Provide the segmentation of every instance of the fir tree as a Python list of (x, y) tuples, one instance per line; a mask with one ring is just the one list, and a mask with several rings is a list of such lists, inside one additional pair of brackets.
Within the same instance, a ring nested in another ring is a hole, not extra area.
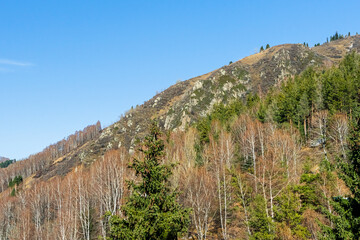
[(260, 52), (264, 51), (264, 47), (262, 46), (261, 45)]
[(150, 130), (150, 134), (146, 136), (141, 150), (145, 156), (143, 161), (135, 159), (129, 167), (135, 170), (136, 176), (141, 176), (141, 181), (137, 183), (133, 181), (128, 182), (130, 188), (132, 193), (127, 202), (122, 209), (124, 218), (115, 215), (110, 217), (110, 231), (108, 239), (177, 239), (179, 234), (186, 232), (189, 224), (189, 209), (183, 209), (176, 200), (178, 193), (172, 190), (169, 183), (169, 178), (175, 165), (166, 165), (161, 163), (163, 154), (164, 146), (163, 142), (160, 137), (160, 131), (154, 122)]

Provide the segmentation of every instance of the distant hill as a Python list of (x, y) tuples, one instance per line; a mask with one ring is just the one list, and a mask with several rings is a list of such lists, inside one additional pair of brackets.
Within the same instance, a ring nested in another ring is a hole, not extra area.
[(11, 160), (8, 158), (0, 156), (0, 162), (3, 162), (7, 160)]

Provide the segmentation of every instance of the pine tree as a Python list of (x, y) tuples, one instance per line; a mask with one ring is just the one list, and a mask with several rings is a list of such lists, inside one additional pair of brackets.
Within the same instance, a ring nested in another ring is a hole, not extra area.
[(164, 149), (164, 144), (160, 137), (160, 131), (156, 124), (157, 123), (153, 123), (150, 130), (150, 134), (146, 136), (141, 150), (145, 156), (143, 161), (135, 159), (129, 167), (135, 170), (136, 176), (142, 177), (140, 182), (129, 181), (128, 183), (132, 193), (127, 202), (122, 209), (124, 218), (115, 215), (110, 217), (110, 228), (109, 239), (177, 239), (179, 234), (186, 232), (189, 224), (189, 209), (183, 209), (176, 200), (178, 193), (172, 190), (170, 186), (169, 181), (174, 165), (166, 165), (161, 163)]
[(268, 43), (266, 46), (266, 49), (269, 49), (270, 47), (270, 45)]
[(264, 51), (264, 47), (262, 46), (261, 45), (260, 52)]

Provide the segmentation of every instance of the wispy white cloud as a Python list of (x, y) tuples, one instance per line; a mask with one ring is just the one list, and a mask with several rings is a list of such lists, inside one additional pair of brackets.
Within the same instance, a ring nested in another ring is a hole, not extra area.
[(34, 64), (27, 62), (17, 61), (6, 59), (0, 59), (0, 64), (3, 65), (21, 66), (33, 66)]

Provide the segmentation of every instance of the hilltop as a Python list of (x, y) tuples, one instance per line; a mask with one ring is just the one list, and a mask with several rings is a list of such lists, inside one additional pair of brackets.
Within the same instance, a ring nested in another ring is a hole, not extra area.
[(109, 150), (124, 147), (133, 153), (136, 140), (143, 137), (151, 119), (158, 119), (161, 127), (165, 130), (183, 130), (195, 121), (209, 113), (216, 102), (226, 104), (236, 99), (245, 99), (249, 93), (265, 94), (270, 88), (275, 87), (288, 78), (299, 74), (309, 67), (321, 69), (335, 65), (350, 51), (360, 52), (360, 36), (356, 35), (311, 48), (307, 47), (302, 44), (284, 44), (272, 47), (261, 52), (247, 57), (203, 75), (184, 81), (176, 83), (143, 104), (125, 113), (118, 122), (102, 130), (99, 136), (77, 149), (55, 161), (46, 169), (35, 176), (47, 179), (59, 174), (64, 175), (77, 165), (82, 163), (89, 164)]
[[(220, 239), (244, 238), (257, 239), (317, 239), (318, 234), (332, 234), (334, 230), (328, 216), (332, 214), (333, 209), (331, 201), (347, 199), (353, 189), (337, 175), (340, 170), (334, 167), (339, 158), (345, 160), (352, 144), (348, 140), (351, 122), (360, 112), (359, 104), (360, 72), (360, 36), (350, 36), (311, 48), (303, 44), (285, 44), (272, 47), (203, 75), (175, 84), (144, 103), (128, 111), (115, 123), (103, 129), (99, 122), (73, 134), (22, 161), (15, 161), (0, 170), (0, 208), (4, 210), (0, 217), (0, 238), (49, 239), (55, 234), (65, 239), (106, 237), (109, 226), (108, 218), (104, 218), (105, 212), (120, 216), (123, 204), (131, 193), (126, 184), (127, 180), (139, 180), (127, 166), (136, 159), (142, 160), (145, 152), (137, 151), (153, 119), (157, 120), (164, 133), (158, 133), (164, 146), (159, 147), (163, 153), (159, 154), (159, 163), (172, 163), (175, 167), (169, 184), (171, 188), (178, 188), (181, 193), (176, 200), (183, 206), (194, 209), (188, 235), (200, 239)], [(321, 224), (327, 227), (327, 232), (323, 229)]]

